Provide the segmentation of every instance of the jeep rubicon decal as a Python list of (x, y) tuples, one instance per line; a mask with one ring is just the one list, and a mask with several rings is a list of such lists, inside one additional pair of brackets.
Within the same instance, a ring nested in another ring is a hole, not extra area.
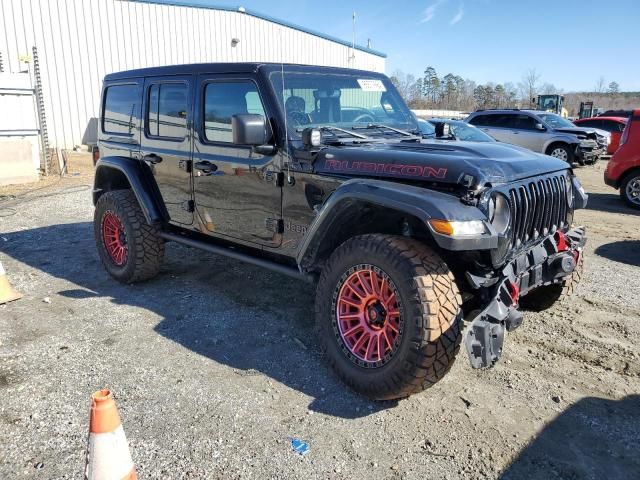
[(383, 174), (393, 176), (418, 177), (428, 178), (429, 177), (440, 179), (446, 178), (447, 168), (415, 165), (406, 165), (390, 163), (381, 163), (354, 161), (344, 161), (333, 159), (326, 159), (324, 162), (324, 168), (328, 171), (364, 173), (362, 174), (370, 173)]
[[(251, 63), (247, 64), (205, 64), (158, 67), (111, 74), (104, 77), (98, 137), (101, 158), (97, 161), (93, 194), (95, 242), (103, 265), (114, 278), (125, 283), (147, 280), (159, 273), (166, 241), (178, 242), (316, 283), (315, 309), (305, 305), (315, 316), (320, 343), (334, 371), (354, 390), (376, 400), (402, 398), (430, 387), (448, 373), (463, 343), (472, 368), (490, 368), (499, 360), (507, 335), (524, 321), (519, 306), (545, 310), (572, 291), (582, 275), (586, 231), (572, 223), (575, 209), (586, 207), (586, 194), (566, 162), (501, 143), (451, 142), (444, 146), (419, 137), (415, 118), (387, 77), (377, 73), (330, 67)], [(187, 139), (168, 152), (159, 138), (148, 135), (146, 105), (150, 86), (163, 83), (179, 77), (182, 94), (175, 96), (170, 107), (184, 113), (184, 123), (157, 120), (173, 137)], [(116, 136), (104, 131), (106, 118), (118, 118), (125, 112), (131, 135)], [(111, 96), (114, 86), (130, 89), (131, 105), (123, 105)], [(282, 302), (296, 298), (295, 292), (282, 291)]]

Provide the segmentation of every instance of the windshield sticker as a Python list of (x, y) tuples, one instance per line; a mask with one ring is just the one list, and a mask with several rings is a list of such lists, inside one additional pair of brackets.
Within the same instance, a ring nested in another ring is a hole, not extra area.
[(363, 91), (372, 92), (386, 92), (386, 89), (382, 81), (378, 79), (357, 79), (357, 81)]

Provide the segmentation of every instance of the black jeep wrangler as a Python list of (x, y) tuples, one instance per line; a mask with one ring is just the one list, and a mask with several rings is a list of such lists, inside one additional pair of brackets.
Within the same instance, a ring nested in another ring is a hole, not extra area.
[(104, 81), (99, 132), (100, 155), (95, 174), (95, 237), (102, 262), (112, 276), (125, 283), (146, 280), (159, 273), (166, 241), (175, 241), (317, 283), (315, 314), (319, 335), (329, 360), (341, 378), (356, 391), (378, 400), (404, 397), (433, 385), (450, 370), (463, 338), (463, 320), (468, 323), (463, 339), (473, 368), (492, 367), (500, 357), (505, 333), (521, 325), (520, 305), (542, 310), (572, 291), (581, 277), (585, 231), (572, 225), (574, 209), (586, 207), (587, 195), (564, 161), (498, 143), (435, 143), (422, 138), (415, 118), (386, 76), (371, 72), (314, 66), (245, 63), (184, 65), (136, 70), (107, 75)]

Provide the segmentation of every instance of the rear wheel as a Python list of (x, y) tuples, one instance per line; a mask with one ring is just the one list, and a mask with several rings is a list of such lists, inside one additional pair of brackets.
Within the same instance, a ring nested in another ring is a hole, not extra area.
[(520, 298), (520, 305), (523, 309), (536, 312), (540, 312), (549, 309), (557, 302), (573, 294), (575, 288), (581, 280), (584, 270), (584, 255), (581, 253), (576, 267), (572, 273), (566, 277), (559, 283), (541, 287)]
[(373, 399), (390, 399), (406, 397), (433, 385), (449, 371), (459, 350), (461, 338), (462, 317), (460, 308), (461, 298), (453, 276), (444, 262), (436, 253), (418, 241), (401, 237), (375, 234), (354, 237), (337, 248), (327, 262), (318, 284), (316, 302), (316, 321), (322, 343), (330, 363), (339, 376), (354, 390)]
[(116, 190), (104, 193), (96, 204), (94, 215), (94, 232), (98, 251), (105, 269), (116, 279), (122, 282), (131, 283), (146, 280), (156, 275), (159, 271), (164, 254), (164, 242), (159, 236), (158, 228), (148, 224), (134, 194), (131, 190)]
[[(574, 154), (568, 145), (564, 144), (552, 144), (547, 151), (547, 154), (553, 157), (557, 158), (566, 162), (572, 164), (574, 160)], [(584, 165), (584, 161), (579, 160), (580, 165)]]
[(629, 206), (640, 209), (640, 171), (635, 171), (626, 176), (621, 183), (620, 192), (621, 197)]

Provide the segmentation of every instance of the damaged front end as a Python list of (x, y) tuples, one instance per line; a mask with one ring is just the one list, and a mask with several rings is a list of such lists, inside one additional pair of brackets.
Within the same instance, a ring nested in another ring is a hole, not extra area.
[(538, 288), (561, 282), (574, 271), (579, 263), (586, 240), (584, 227), (576, 227), (563, 232), (559, 230), (521, 252), (494, 274), (480, 276), (467, 272), (467, 280), (474, 290), (484, 290), (486, 301), (484, 308), (473, 313), (464, 340), (471, 364), (473, 368), (491, 368), (500, 358), (506, 331), (512, 331), (521, 325), (523, 317), (518, 309), (520, 296), (524, 296)]

